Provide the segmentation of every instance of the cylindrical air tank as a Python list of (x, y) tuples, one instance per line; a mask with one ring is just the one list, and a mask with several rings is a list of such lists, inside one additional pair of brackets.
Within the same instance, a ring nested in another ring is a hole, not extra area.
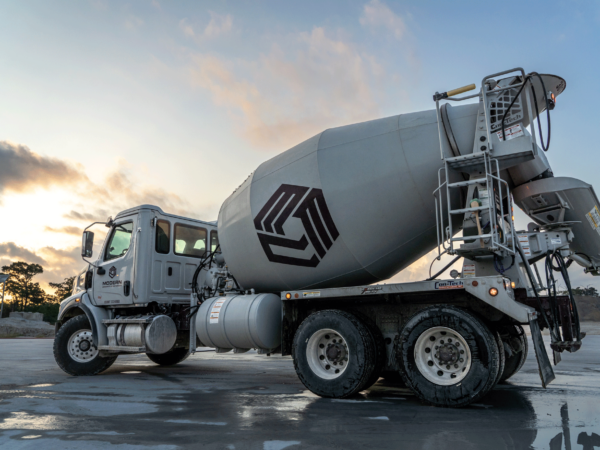
[[(264, 292), (368, 284), (389, 278), (432, 250), (437, 245), (435, 203), (432, 194), (438, 186), (438, 171), (442, 166), (436, 114), (433, 110), (395, 116), (327, 130), (263, 163), (222, 205), (218, 221), (220, 245), (228, 268), (243, 288)], [(473, 142), (478, 104), (453, 107), (453, 125), (462, 130), (464, 148)], [(458, 218), (455, 229), (459, 231), (462, 218)]]
[(225, 349), (276, 349), (281, 343), (281, 333), (282, 311), (281, 299), (276, 294), (254, 294), (250, 295), (230, 295), (211, 298), (203, 302), (197, 314), (196, 321), (196, 329), (198, 337), (204, 346)]

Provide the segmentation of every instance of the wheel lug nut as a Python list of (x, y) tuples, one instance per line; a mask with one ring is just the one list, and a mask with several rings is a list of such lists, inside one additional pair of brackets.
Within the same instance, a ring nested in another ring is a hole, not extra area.
[(440, 344), (444, 344), (444, 341), (442, 340), (440, 340)]
[(454, 364), (454, 368), (458, 368), (458, 364)]
[(463, 354), (464, 354), (464, 350), (460, 350), (460, 353)]
[(433, 366), (434, 365), (433, 361), (430, 360), (430, 362), (429, 360), (427, 364), (430, 366)]
[(452, 340), (451, 338), (448, 338), (448, 341), (449, 343), (453, 341)]
[(465, 359), (461, 358), (460, 357), (459, 362), (464, 362), (464, 360)]
[(448, 365), (446, 366), (447, 370), (450, 370), (451, 366), (450, 368), (450, 365)]

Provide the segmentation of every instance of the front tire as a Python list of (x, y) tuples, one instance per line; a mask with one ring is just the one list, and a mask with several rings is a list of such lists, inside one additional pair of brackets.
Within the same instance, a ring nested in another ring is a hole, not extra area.
[(181, 362), (187, 358), (190, 354), (187, 348), (175, 348), (163, 354), (154, 354), (146, 353), (147, 357), (153, 362), (162, 366), (170, 366), (175, 365)]
[(98, 350), (93, 344), (91, 327), (86, 315), (79, 315), (70, 319), (60, 328), (55, 337), (53, 349), (55, 360), (60, 368), (68, 374), (75, 376), (86, 376), (95, 375), (106, 370), (113, 364), (117, 357), (100, 357)]
[(439, 305), (424, 309), (409, 319), (402, 331), (398, 358), (402, 367), (400, 373), (406, 385), (423, 401), (436, 406), (455, 407), (465, 406), (482, 398), (496, 384), (501, 362), (496, 337), (483, 322), (469, 312), (453, 306)]
[(351, 396), (364, 389), (371, 379), (377, 364), (377, 349), (371, 331), (356, 316), (341, 310), (324, 310), (312, 314), (302, 322), (295, 335), (292, 352), (295, 369), (300, 380), (310, 391), (320, 396), (330, 398), (345, 398)]

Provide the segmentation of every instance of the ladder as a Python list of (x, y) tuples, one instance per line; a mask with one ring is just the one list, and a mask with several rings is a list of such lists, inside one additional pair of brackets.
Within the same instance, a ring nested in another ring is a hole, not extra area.
[[(525, 117), (534, 118), (529, 90), (524, 86), (528, 81), (523, 68), (516, 68), (483, 77), (480, 93), (458, 98), (454, 96), (476, 88), (474, 84), (434, 96), (436, 107), (441, 158), (445, 164), (438, 170), (438, 187), (434, 192), (437, 230), (438, 256), (445, 252), (469, 258), (495, 254), (501, 257), (515, 255), (516, 247), (512, 198), (508, 183), (500, 177), (500, 171), (533, 159), (537, 153), (535, 128), (531, 126), (532, 134), (524, 130)], [(479, 107), (472, 153), (460, 155), (453, 146), (453, 139), (445, 130), (440, 111), (440, 100), (462, 101), (479, 97)], [(458, 231), (455, 218), (462, 214), (465, 222), (471, 220), (477, 224), (477, 232), (454, 237)], [(455, 190), (467, 188), (467, 199), (457, 206)], [(497, 82), (496, 77), (520, 71), (520, 77), (506, 78)], [(507, 136), (511, 126), (520, 130), (518, 137)], [(477, 191), (477, 205), (473, 200)], [(449, 181), (459, 179), (463, 181)]]

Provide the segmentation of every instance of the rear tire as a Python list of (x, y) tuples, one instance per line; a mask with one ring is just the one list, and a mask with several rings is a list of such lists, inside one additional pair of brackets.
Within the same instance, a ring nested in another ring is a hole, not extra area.
[(387, 357), (386, 344), (383, 336), (376, 323), (366, 316), (361, 315), (356, 317), (367, 327), (370, 333), (376, 349), (376, 362), (371, 376), (362, 388), (361, 390), (368, 389), (376, 383), (382, 375), (386, 362)]
[(503, 350), (505, 353), (506, 360), (504, 369), (500, 379), (501, 382), (507, 380), (519, 371), (522, 367), (527, 358), (528, 352), (528, 344), (527, 337), (523, 329), (520, 325), (515, 325), (517, 336), (509, 336), (504, 339), (504, 343), (510, 347), (510, 353), (505, 351), (505, 347)]
[(162, 366), (170, 366), (175, 365), (185, 360), (189, 355), (188, 349), (184, 348), (175, 348), (163, 354), (154, 354), (146, 353), (147, 357), (153, 362)]
[(322, 397), (335, 398), (343, 398), (351, 396), (364, 389), (373, 376), (377, 363), (377, 349), (371, 332), (356, 316), (341, 310), (324, 310), (312, 314), (302, 322), (296, 333), (292, 350), (295, 369), (300, 380), (310, 391)]
[(75, 376), (86, 376), (95, 375), (106, 370), (113, 364), (117, 357), (100, 357), (97, 349), (93, 344), (91, 327), (86, 315), (79, 315), (68, 320), (59, 330), (55, 336), (53, 351), (55, 360), (60, 368), (68, 374)]
[(398, 359), (402, 367), (400, 373), (406, 385), (422, 400), (432, 405), (450, 407), (462, 407), (479, 400), (494, 386), (498, 376), (500, 365), (499, 349), (495, 336), (484, 323), (471, 313), (453, 306), (439, 305), (425, 308), (408, 320), (401, 333)]

